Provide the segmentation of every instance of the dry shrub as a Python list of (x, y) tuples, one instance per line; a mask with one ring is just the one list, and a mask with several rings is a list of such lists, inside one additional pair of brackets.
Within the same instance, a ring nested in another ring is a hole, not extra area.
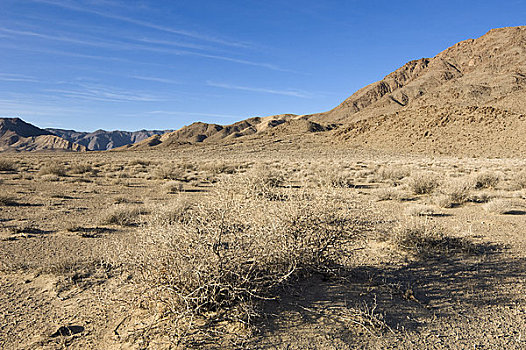
[(181, 192), (183, 189), (183, 185), (181, 182), (175, 181), (171, 181), (164, 184), (163, 187), (166, 192), (170, 194), (177, 193)]
[(399, 187), (386, 187), (388, 188), (383, 188), (377, 189), (374, 193), (379, 201), (390, 200), (398, 200), (400, 201), (408, 199), (410, 197), (406, 190), (403, 189)]
[(526, 171), (523, 170), (523, 171), (518, 172), (514, 177), (512, 181), (516, 188), (518, 189), (522, 189), (526, 188)]
[(1, 194), (0, 197), (0, 206), (14, 206), (18, 205), (18, 202), (17, 202), (15, 197), (9, 195), (3, 194)]
[(53, 175), (61, 177), (66, 175), (66, 168), (61, 164), (48, 163), (50, 164), (46, 164), (40, 168), (39, 173), (41, 176), (46, 175)]
[(221, 181), (223, 187), (229, 188), (234, 192), (243, 196), (243, 198), (256, 198), (272, 200), (287, 200), (287, 195), (283, 191), (281, 187), (284, 182), (284, 176), (282, 172), (268, 166), (259, 164), (254, 167), (247, 172), (234, 177), (223, 177)]
[(162, 327), (165, 334), (169, 330), (173, 336), (179, 339), (199, 337), (200, 332), (214, 332), (225, 322), (248, 325), (256, 314), (257, 301), (275, 297), (278, 288), (295, 279), (315, 271), (326, 272), (331, 270), (333, 257), (342, 255), (343, 241), (352, 238), (354, 232), (347, 204), (321, 196), (312, 201), (294, 200), (286, 202), (274, 202), (261, 200), (257, 197), (241, 197), (229, 187), (216, 191), (210, 199), (188, 206), (183, 204), (174, 211), (175, 218), (167, 220), (165, 214), (153, 218), (149, 225), (138, 233), (135, 241), (129, 243), (127, 267), (135, 274), (139, 292), (154, 310), (162, 309), (168, 321)]
[(422, 204), (417, 204), (411, 206), (406, 209), (406, 214), (410, 216), (427, 216), (434, 215), (436, 210), (432, 207), (428, 205)]
[(319, 171), (315, 175), (314, 181), (318, 186), (332, 188), (349, 188), (354, 186), (354, 178), (353, 174), (348, 171), (326, 168)]
[(138, 225), (141, 221), (140, 216), (148, 213), (146, 209), (142, 207), (137, 206), (123, 205), (117, 205), (110, 209), (109, 209), (108, 213), (104, 215), (101, 221), (102, 224), (112, 225), (127, 226), (133, 226)]
[(402, 179), (411, 175), (411, 169), (405, 166), (383, 166), (378, 169), (377, 174), (380, 180), (392, 180), (397, 181)]
[(70, 172), (74, 174), (79, 174), (92, 173), (94, 172), (94, 168), (89, 164), (84, 164), (78, 163), (70, 166)]
[(416, 194), (428, 194), (433, 192), (439, 185), (439, 179), (437, 175), (433, 173), (427, 172), (419, 172), (421, 173), (414, 174), (409, 180), (408, 184), (410, 189)]
[(473, 182), (469, 179), (461, 178), (459, 179), (452, 179), (442, 185), (437, 196), (435, 196), (434, 201), (439, 207), (446, 208), (450, 208), (456, 205), (460, 205), (468, 201), (471, 197), (471, 191), (473, 188)]
[(17, 171), (18, 167), (17, 163), (14, 161), (6, 159), (0, 159), (0, 171), (12, 172)]
[(134, 160), (130, 160), (128, 163), (129, 166), (138, 166), (136, 165), (145, 166), (149, 166), (151, 163), (151, 161), (142, 159), (132, 159)]
[(432, 255), (438, 255), (456, 252), (471, 252), (480, 249), (466, 239), (450, 236), (444, 228), (434, 223), (428, 219), (412, 218), (411, 220), (407, 220), (400, 222), (399, 226), (395, 229), (391, 238), (394, 244), (401, 249), (417, 255), (425, 256)]
[(153, 178), (163, 180), (163, 179), (184, 181), (185, 179), (186, 170), (173, 164), (164, 164), (154, 169), (153, 174)]
[(45, 174), (40, 176), (41, 180), (45, 181), (54, 182), (56, 181), (60, 181), (61, 178), (58, 176), (54, 174)]
[(487, 203), (484, 206), (484, 208), (487, 212), (500, 215), (505, 214), (509, 212), (513, 209), (513, 204), (510, 200), (497, 198), (491, 200)]
[(495, 172), (487, 171), (483, 172), (477, 173), (473, 175), (473, 187), (476, 189), (491, 188), (495, 188), (499, 182), (501, 178), (501, 175)]
[(234, 174), (239, 172), (247, 168), (248, 164), (246, 163), (234, 163), (222, 161), (218, 161), (214, 162), (210, 162), (202, 164), (199, 167), (200, 170), (205, 171), (212, 174)]

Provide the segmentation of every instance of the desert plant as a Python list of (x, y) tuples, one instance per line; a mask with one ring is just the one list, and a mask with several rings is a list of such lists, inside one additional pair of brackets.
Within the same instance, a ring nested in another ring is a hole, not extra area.
[(410, 189), (416, 194), (428, 194), (432, 192), (437, 188), (439, 184), (439, 180), (436, 174), (428, 172), (423, 172), (412, 175), (408, 183)]
[(377, 172), (377, 174), (380, 180), (392, 180), (397, 181), (402, 179), (411, 175), (411, 169), (407, 167), (401, 166), (383, 166), (385, 167), (380, 167)]
[(470, 179), (462, 178), (457, 179), (451, 179), (443, 183), (440, 187), (437, 194), (433, 199), (435, 204), (440, 207), (445, 208), (450, 208), (455, 206), (460, 205), (468, 201), (471, 197), (471, 191), (473, 188), (473, 183)]
[(470, 252), (476, 250), (476, 247), (470, 242), (462, 238), (453, 237), (442, 227), (434, 223), (428, 219), (416, 218), (411, 218), (411, 220), (405, 220), (400, 222), (398, 227), (395, 228), (391, 239), (396, 246), (401, 249), (417, 255), (432, 255), (449, 253), (454, 252)]
[(140, 223), (140, 216), (149, 213), (146, 209), (142, 207), (126, 205), (117, 205), (109, 210), (102, 218), (101, 223), (104, 224), (109, 225), (130, 226), (134, 226)]
[(40, 168), (39, 173), (41, 176), (46, 175), (65, 176), (66, 174), (66, 168), (61, 164), (50, 163), (46, 164)]
[(512, 181), (517, 189), (522, 189), (526, 188), (526, 171), (523, 170), (523, 171), (518, 172), (514, 177)]
[(93, 167), (89, 164), (86, 164), (78, 163), (70, 166), (70, 172), (74, 174), (82, 174), (91, 172), (95, 172), (94, 171)]
[(183, 189), (183, 185), (181, 182), (175, 181), (171, 181), (164, 184), (163, 187), (166, 192), (170, 194), (171, 193), (177, 193), (182, 191)]
[(513, 207), (512, 201), (505, 199), (500, 198), (496, 198), (491, 200), (484, 205), (484, 208), (487, 212), (500, 215), (505, 214), (511, 211)]
[(501, 177), (499, 173), (489, 171), (485, 171), (483, 172), (477, 173), (473, 175), (473, 187), (476, 189), (491, 188), (495, 188), (499, 182)]
[(1, 195), (0, 196), (0, 206), (14, 206), (18, 205), (17, 201), (16, 201), (15, 197), (9, 195), (3, 194)]
[[(320, 198), (314, 201), (295, 200), (288, 202), (276, 202), (262, 201), (257, 198), (240, 198), (232, 188), (218, 190), (208, 201), (197, 202), (190, 207), (184, 206), (178, 209), (175, 220), (154, 218), (138, 235), (128, 250), (129, 258), (127, 266), (137, 273), (141, 294), (149, 300), (155, 300), (170, 320), (170, 326), (175, 337), (183, 337), (221, 325), (219, 321), (227, 319), (249, 324), (254, 314), (257, 302), (274, 296), (277, 288), (300, 276), (316, 271), (323, 272), (331, 271), (331, 260), (342, 246), (341, 241), (352, 238), (354, 234), (350, 218), (341, 202)], [(188, 210), (191, 214), (185, 215)]]
[(374, 193), (379, 201), (390, 200), (404, 200), (409, 198), (409, 194), (405, 189), (398, 187), (389, 187), (377, 189)]
[(6, 159), (0, 159), (0, 171), (4, 171), (9, 172), (16, 171), (18, 167), (17, 163), (14, 161)]
[(422, 204), (417, 204), (411, 206), (406, 209), (406, 214), (412, 216), (425, 216), (434, 215), (436, 210), (432, 207), (428, 205)]
[(182, 168), (178, 167), (173, 164), (167, 164), (156, 167), (153, 172), (153, 177), (157, 179), (161, 179), (176, 180), (182, 181), (186, 179), (185, 177), (186, 171)]

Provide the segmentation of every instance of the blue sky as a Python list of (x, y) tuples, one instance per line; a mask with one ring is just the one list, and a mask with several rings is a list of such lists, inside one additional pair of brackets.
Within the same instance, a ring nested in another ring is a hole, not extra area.
[(491, 28), (526, 24), (526, 3), (522, 1), (343, 1), (214, 0), (0, 0), (0, 116), (18, 116), (41, 127), (55, 127), (89, 131), (101, 128), (109, 130), (174, 129), (198, 120), (226, 124), (250, 117), (285, 113), (306, 114), (331, 109), (358, 89), (381, 78), (410, 60), (435, 55), (458, 41), (481, 36)]

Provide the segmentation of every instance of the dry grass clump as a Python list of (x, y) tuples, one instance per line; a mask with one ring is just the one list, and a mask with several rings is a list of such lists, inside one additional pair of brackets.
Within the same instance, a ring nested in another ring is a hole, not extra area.
[(470, 198), (473, 187), (473, 182), (469, 179), (462, 178), (458, 179), (452, 179), (442, 185), (434, 199), (435, 204), (443, 208), (450, 208), (467, 202)]
[(129, 167), (130, 166), (138, 166), (136, 165), (145, 166), (149, 166), (152, 162), (148, 160), (142, 159), (133, 159), (128, 162)]
[(185, 181), (186, 179), (185, 175), (187, 170), (174, 164), (166, 164), (158, 167), (154, 169), (153, 174), (153, 178), (158, 179), (164, 180), (165, 179), (172, 180)]
[(56, 164), (50, 163), (44, 165), (40, 168), (39, 173), (40, 176), (47, 175), (51, 175), (60, 176), (58, 177), (66, 176), (66, 170), (65, 166), (61, 164)]
[(0, 171), (12, 172), (17, 171), (18, 167), (17, 163), (15, 161), (6, 159), (0, 159)]
[(471, 252), (477, 249), (473, 244), (466, 240), (461, 238), (453, 237), (446, 233), (445, 229), (432, 222), (428, 219), (420, 219), (416, 218), (411, 220), (402, 221), (399, 226), (395, 229), (391, 238), (394, 244), (401, 249), (417, 255), (424, 255), (422, 256), (445, 254), (453, 252)]
[(94, 173), (94, 168), (91, 166), (93, 165), (87, 164), (78, 163), (70, 166), (70, 169), (69, 169), (71, 173), (76, 174)]
[(374, 193), (379, 201), (393, 200), (397, 200), (400, 201), (408, 199), (410, 197), (408, 192), (404, 189), (400, 187), (387, 187), (385, 188), (381, 188), (374, 191)]
[(248, 167), (248, 163), (240, 163), (220, 161), (216, 161), (214, 162), (210, 162), (202, 164), (199, 167), (200, 170), (213, 174), (234, 174), (244, 170)]
[(283, 192), (281, 188), (284, 184), (285, 178), (282, 172), (269, 166), (260, 164), (254, 167), (245, 173), (232, 177), (223, 177), (221, 181), (224, 187), (228, 187), (234, 192), (240, 194), (245, 198), (256, 198), (272, 200), (284, 200), (288, 198)]
[(438, 176), (436, 174), (429, 172), (422, 172), (412, 175), (407, 184), (414, 194), (420, 195), (421, 194), (429, 194), (433, 192), (440, 184)]
[(162, 330), (179, 339), (199, 337), (202, 333), (218, 331), (225, 320), (240, 325), (249, 325), (256, 314), (258, 301), (274, 297), (277, 289), (290, 281), (315, 271), (326, 272), (330, 270), (333, 257), (338, 256), (343, 241), (351, 238), (354, 234), (348, 209), (339, 202), (323, 196), (312, 201), (293, 200), (285, 202), (274, 202), (251, 198), (239, 197), (229, 186), (217, 191), (208, 200), (177, 208), (174, 220), (156, 218), (136, 236), (136, 241), (130, 243), (126, 265), (137, 277), (138, 287), (145, 300), (157, 310), (161, 309), (168, 320)]
[(0, 194), (0, 206), (14, 206), (18, 205), (18, 202), (17, 202), (15, 197), (8, 195), (4, 194)]
[(410, 206), (406, 210), (406, 214), (410, 216), (426, 216), (435, 215), (436, 213), (434, 208), (428, 205), (422, 204), (418, 204)]
[(500, 198), (496, 198), (491, 200), (487, 203), (484, 205), (484, 209), (488, 212), (490, 213), (502, 215), (510, 212), (513, 208), (513, 203), (509, 200)]
[(40, 176), (40, 179), (44, 181), (54, 182), (62, 180), (61, 179), (61, 177), (54, 174), (45, 174)]
[(498, 173), (489, 171), (485, 171), (483, 172), (477, 173), (473, 175), (473, 187), (476, 189), (491, 188), (495, 188), (499, 182), (502, 176)]
[(139, 206), (123, 205), (118, 205), (108, 210), (110, 211), (102, 217), (101, 222), (103, 224), (109, 225), (130, 226), (134, 226), (138, 225), (141, 221), (140, 216), (149, 213), (145, 208)]
[(409, 167), (403, 166), (383, 166), (378, 169), (377, 174), (380, 180), (389, 180), (398, 181), (411, 175), (411, 170)]
[(332, 188), (348, 188), (354, 186), (354, 178), (353, 173), (340, 169), (322, 168), (324, 169), (316, 169), (312, 178), (313, 183), (318, 186)]
[(512, 181), (516, 188), (518, 189), (522, 189), (526, 188), (526, 171), (524, 170), (519, 172), (514, 176), (514, 177)]
[(181, 192), (183, 189), (183, 185), (181, 182), (175, 181), (169, 181), (163, 185), (164, 190), (168, 193), (170, 194), (177, 193)]

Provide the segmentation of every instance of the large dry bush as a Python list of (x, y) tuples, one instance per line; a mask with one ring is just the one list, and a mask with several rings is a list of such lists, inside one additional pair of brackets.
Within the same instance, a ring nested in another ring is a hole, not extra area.
[(160, 306), (169, 321), (163, 331), (170, 330), (175, 338), (194, 337), (198, 334), (219, 326), (221, 319), (248, 325), (256, 314), (258, 301), (275, 297), (279, 288), (293, 280), (316, 271), (326, 273), (331, 272), (333, 259), (341, 256), (345, 241), (355, 237), (354, 221), (348, 204), (328, 194), (316, 194), (312, 201), (303, 201), (303, 195), (284, 201), (268, 201), (256, 195), (250, 197), (240, 194), (232, 188), (231, 183), (225, 183), (205, 200), (191, 204), (186, 203), (166, 210), (157, 210), (158, 214), (137, 235), (126, 250), (128, 259), (125, 265), (134, 275), (140, 292), (150, 304), (154, 303), (157, 311)]

